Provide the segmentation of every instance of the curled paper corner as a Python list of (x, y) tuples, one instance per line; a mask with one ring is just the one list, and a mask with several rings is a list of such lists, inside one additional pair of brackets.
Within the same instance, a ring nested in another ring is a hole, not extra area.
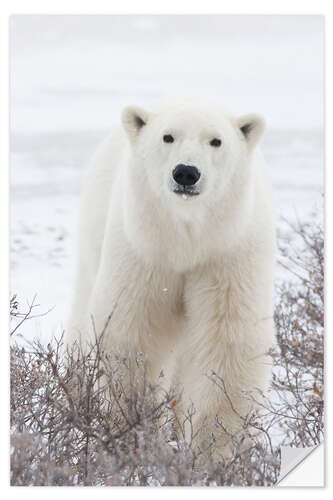
[(314, 445), (314, 446), (303, 448), (298, 448), (286, 446), (281, 446), (281, 464), (279, 477), (275, 485), (277, 485), (291, 472), (300, 464), (316, 449), (322, 445)]

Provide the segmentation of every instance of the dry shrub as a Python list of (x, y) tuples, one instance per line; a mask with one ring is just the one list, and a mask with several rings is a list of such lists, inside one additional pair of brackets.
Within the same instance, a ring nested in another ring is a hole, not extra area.
[[(299, 224), (291, 226), (292, 234), (297, 236), (295, 243), (288, 241), (281, 243), (282, 262), (293, 278), (291, 282), (279, 284), (275, 318), (278, 346), (273, 356), (275, 366), (272, 386), (276, 401), (274, 406), (279, 408), (278, 412), (282, 417), (280, 422), (283, 438), (281, 444), (300, 447), (318, 445), (323, 438), (324, 418), (324, 401), (323, 397), (324, 385), (324, 236), (322, 227), (318, 224)], [(287, 414), (288, 418), (284, 419), (283, 414)]]
[[(26, 348), (13, 341), (11, 348), (11, 485), (18, 485), (234, 485), (245, 486), (272, 485), (277, 481), (279, 473), (279, 445), (307, 446), (319, 443), (323, 435), (323, 328), (324, 324), (323, 271), (323, 235), (320, 227), (304, 225), (293, 229), (303, 243), (294, 254), (290, 244), (282, 246), (283, 263), (291, 268), (294, 279), (279, 286), (275, 317), (277, 329), (277, 347), (272, 353), (274, 368), (272, 387), (268, 396), (260, 398), (261, 415), (254, 411), (242, 418), (243, 428), (239, 435), (230, 437), (233, 444), (233, 456), (217, 462), (212, 459), (215, 443), (214, 434), (205, 451), (185, 440), (182, 431), (186, 422), (190, 423), (196, 408), (190, 408), (181, 418), (173, 411), (181, 395), (150, 385), (146, 379), (144, 357), (138, 354), (136, 361), (136, 380), (124, 387), (124, 374), (133, 372), (127, 359), (102, 352), (99, 340), (90, 346), (89, 352), (83, 353), (77, 345), (63, 357), (61, 339), (45, 346), (35, 341)], [(227, 396), (223, 380), (214, 373), (208, 376)], [(216, 421), (216, 433), (226, 431), (221, 415)], [(18, 306), (14, 297), (11, 307), (17, 318)], [(257, 401), (257, 395), (252, 393), (243, 396)], [(24, 326), (24, 321), (18, 329), (15, 325), (15, 334)], [(250, 436), (250, 444), (244, 445)]]
[[(179, 394), (163, 392), (159, 387), (150, 385), (145, 378), (145, 365), (140, 355), (136, 361), (137, 380), (129, 387), (123, 388), (123, 370), (130, 370), (126, 360), (116, 356), (111, 358), (99, 350), (99, 342), (95, 343), (87, 354), (83, 354), (77, 346), (69, 353), (65, 364), (61, 355), (61, 342), (45, 347), (36, 342), (28, 349), (14, 345), (12, 349), (12, 388), (11, 392), (12, 448), (12, 484), (21, 485), (196, 485), (266, 484), (276, 479), (279, 463), (274, 457), (274, 449), (268, 449), (267, 443), (259, 439), (245, 452), (242, 448), (243, 436), (234, 437), (234, 455), (227, 462), (216, 464), (210, 459), (209, 451), (214, 445), (214, 439), (204, 454), (191, 442), (186, 442), (181, 431), (176, 435), (176, 429), (184, 428), (186, 420), (190, 422), (196, 409), (190, 408), (180, 422), (173, 410)], [(257, 424), (255, 414), (248, 416), (244, 425), (244, 437)], [(223, 422), (217, 421), (217, 427), (223, 428)]]

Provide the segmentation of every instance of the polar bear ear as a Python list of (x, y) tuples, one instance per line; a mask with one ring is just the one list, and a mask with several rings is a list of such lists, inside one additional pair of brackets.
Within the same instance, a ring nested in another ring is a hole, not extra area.
[(138, 135), (143, 127), (145, 126), (149, 119), (150, 114), (146, 111), (141, 108), (134, 106), (128, 106), (123, 110), (122, 115), (122, 121), (124, 128), (128, 135), (131, 140), (135, 139)]
[(237, 123), (240, 130), (248, 144), (249, 148), (252, 149), (256, 146), (260, 139), (262, 135), (265, 128), (265, 122), (264, 118), (259, 115), (255, 114), (247, 114), (249, 115), (242, 116), (238, 118)]

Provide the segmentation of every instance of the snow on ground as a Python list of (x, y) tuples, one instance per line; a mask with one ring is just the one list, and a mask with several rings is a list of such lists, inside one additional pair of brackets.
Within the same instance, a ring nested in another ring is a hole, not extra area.
[(267, 118), (268, 129), (262, 146), (270, 169), (279, 220), (279, 228), (284, 229), (280, 216), (307, 219), (315, 207), (322, 213), (323, 171), (323, 19), (317, 16), (15, 16), (11, 18), (11, 171), (11, 292), (17, 294), (22, 306), (36, 295), (40, 313), (53, 308), (45, 317), (32, 319), (23, 332), (30, 339), (37, 334), (45, 342), (65, 326), (71, 297), (74, 268), (76, 227), (80, 183), (84, 167), (97, 144), (119, 120), (122, 107), (132, 103), (146, 105), (152, 100), (171, 95), (201, 95), (217, 98), (235, 113), (260, 112)]

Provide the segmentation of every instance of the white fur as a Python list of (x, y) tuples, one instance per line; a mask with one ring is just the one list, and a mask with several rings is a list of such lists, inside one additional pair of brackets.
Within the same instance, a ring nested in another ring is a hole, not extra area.
[[(249, 407), (240, 391), (257, 388), (266, 390), (271, 368), (265, 354), (272, 344), (274, 336), (272, 296), (275, 237), (271, 190), (261, 153), (256, 147), (264, 128), (264, 121), (258, 115), (249, 115), (237, 119), (216, 105), (199, 102), (170, 103), (152, 111), (131, 107), (124, 110), (122, 118), (125, 132), (118, 130), (100, 146), (92, 161), (83, 186), (80, 232), (78, 271), (75, 299), (68, 331), (68, 343), (80, 338), (85, 342), (92, 337), (91, 314), (94, 318), (97, 331), (102, 330), (112, 310), (113, 314), (106, 331), (105, 344), (107, 349), (124, 349), (130, 352), (143, 351), (148, 359), (150, 376), (155, 380), (163, 368), (166, 383), (178, 383), (183, 392), (182, 409), (193, 402), (196, 409), (194, 425), (200, 427), (205, 420), (212, 426), (217, 413), (231, 430), (238, 429), (239, 421), (227, 400), (207, 376), (212, 370), (222, 377), (235, 408), (242, 413)], [(172, 170), (179, 163), (195, 165), (200, 169), (200, 195), (186, 198), (172, 192)], [(215, 137), (220, 138), (223, 144), (218, 148), (208, 144)], [(164, 134), (171, 134), (175, 140), (170, 144), (162, 142)]]

